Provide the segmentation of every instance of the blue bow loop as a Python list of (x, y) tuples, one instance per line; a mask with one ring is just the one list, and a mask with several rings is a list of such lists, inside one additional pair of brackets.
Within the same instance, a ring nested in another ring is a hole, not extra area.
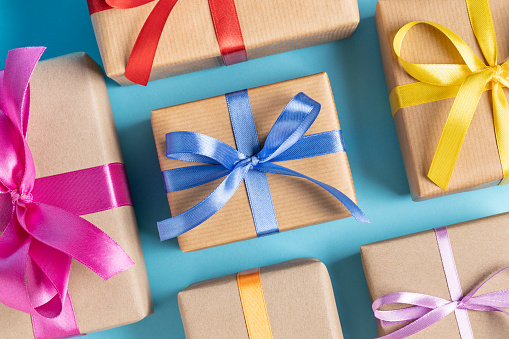
[[(178, 215), (158, 223), (158, 227), (161, 240), (166, 240), (187, 232), (202, 223), (213, 215), (228, 202), (245, 179), (254, 220), (258, 235), (270, 234), (278, 231), (277, 222), (265, 173), (270, 173), (298, 177), (311, 181), (333, 195), (360, 222), (369, 222), (365, 215), (353, 201), (337, 189), (297, 172), (273, 163), (275, 161), (283, 161), (300, 159), (341, 152), (345, 152), (341, 131), (333, 131), (304, 136), (317, 117), (321, 108), (320, 104), (313, 100), (303, 93), (298, 93), (287, 105), (268, 134), (264, 147), (255, 154), (244, 154), (223, 142), (202, 134), (190, 132), (169, 132), (166, 137), (167, 147), (166, 155), (170, 159), (207, 164), (174, 169), (163, 172), (167, 193), (196, 187), (227, 176), (212, 193), (192, 208)], [(251, 110), (247, 91), (239, 91), (226, 96), (238, 149), (255, 151), (260, 149)]]
[(263, 148), (258, 155), (262, 163), (270, 161), (289, 149), (299, 141), (311, 126), (316, 119), (319, 113), (321, 108), (320, 104), (301, 92), (294, 97), (287, 105), (269, 132)]
[(169, 159), (212, 164), (220, 164), (232, 171), (236, 163), (247, 158), (247, 156), (241, 153), (232, 147), (225, 143), (209, 136), (198, 133), (190, 132), (174, 132), (166, 134), (166, 143), (167, 147), (166, 154)]

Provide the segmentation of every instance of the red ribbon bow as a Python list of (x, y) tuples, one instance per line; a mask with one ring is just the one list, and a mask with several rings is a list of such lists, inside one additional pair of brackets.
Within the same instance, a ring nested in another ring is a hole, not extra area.
[[(157, 49), (163, 30), (173, 8), (179, 0), (158, 0), (146, 21), (140, 32), (133, 48), (127, 64), (125, 75), (128, 79), (135, 83), (143, 85), (147, 85)], [(209, 5), (223, 61), (225, 65), (229, 65), (245, 61), (247, 60), (247, 56), (234, 0), (209, 0)], [(89, 5), (90, 14), (113, 8), (122, 9), (130, 9), (147, 4), (156, 0), (87, 0)]]

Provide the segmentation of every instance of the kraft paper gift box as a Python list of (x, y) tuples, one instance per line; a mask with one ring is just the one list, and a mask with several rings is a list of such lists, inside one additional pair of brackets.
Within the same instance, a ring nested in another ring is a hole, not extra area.
[[(437, 238), (433, 230), (422, 232), (361, 246), (361, 255), (371, 299), (375, 300), (390, 293), (409, 292), (422, 294), (440, 298), (450, 301), (451, 299)], [(509, 256), (507, 252), (507, 244), (509, 240), (509, 231), (507, 227), (509, 220), (509, 214), (507, 213), (447, 226), (453, 256), (464, 297), (494, 274), (509, 265)], [(506, 339), (509, 332), (509, 317), (501, 312), (468, 310), (468, 315), (475, 338)], [(411, 338), (441, 338), (460, 339), (458, 324), (454, 312), (437, 322), (410, 337)], [(473, 296), (509, 289), (509, 271), (505, 270), (490, 280)], [(379, 328), (380, 337), (393, 332), (410, 323), (406, 322)], [(411, 305), (384, 305), (381, 310), (393, 310), (410, 306)], [(509, 306), (506, 300), (505, 307)]]
[[(82, 52), (38, 62), (30, 82), (30, 116), (28, 124), (28, 143), (35, 163), (36, 179), (115, 163), (123, 163), (122, 155), (102, 70), (89, 56)], [(73, 260), (70, 274), (69, 289), (80, 333), (90, 333), (136, 322), (154, 313), (146, 269), (133, 206), (127, 205), (82, 216), (103, 231), (119, 244), (134, 262), (133, 266), (105, 281), (85, 266)], [(30, 315), (0, 304), (0, 337), (10, 339), (35, 338)], [(1, 222), (11, 219), (12, 204), (10, 194), (0, 194), (3, 203), (0, 207)], [(93, 196), (83, 196), (78, 195), (75, 199), (78, 204), (81, 198), (92, 200)], [(91, 186), (95, 178), (89, 178)], [(98, 195), (109, 194), (100, 191)]]
[[(317, 118), (305, 135), (337, 130), (341, 130), (327, 73), (320, 73), (314, 75), (251, 89), (248, 90), (255, 126), (262, 146), (272, 126), (285, 107), (296, 94), (302, 92), (321, 104), (321, 110)], [(160, 165), (162, 171), (189, 166), (194, 163), (169, 159), (166, 155), (166, 135), (171, 132), (184, 131), (200, 133), (226, 143), (235, 148), (236, 144), (229, 113), (229, 108), (225, 96), (221, 96), (152, 111), (152, 124)], [(308, 181), (297, 178), (268, 173), (267, 177), (279, 231), (284, 231), (344, 218), (351, 216), (350, 212), (331, 195), (321, 188)], [(181, 251), (186, 252), (248, 239), (255, 238), (257, 233), (245, 184), (241, 183), (234, 195), (217, 213), (190, 231), (178, 236)], [(309, 158), (277, 162), (279, 164), (336, 188), (356, 203), (356, 197), (346, 151)], [(223, 179), (218, 179), (200, 186), (173, 192), (167, 194), (172, 215), (176, 216), (188, 210), (205, 198), (220, 184)]]
[[(210, 8), (215, 8), (219, 16), (226, 11), (226, 18), (217, 18), (217, 21), (226, 20), (226, 25), (238, 27), (248, 60), (274, 54), (347, 38), (352, 34), (359, 22), (358, 6), (356, 0), (270, 0), (255, 1), (247, 0), (210, 1), (211, 7), (208, 0), (184, 0), (176, 3), (164, 27), (156, 52), (150, 81), (219, 66), (223, 64)], [(161, 1), (153, 1), (138, 7), (127, 9), (111, 8), (107, 3), (114, 5), (114, 1), (98, 0), (87, 0), (95, 33), (106, 72), (108, 76), (122, 85), (133, 84), (125, 76), (126, 66), (137, 37), (152, 10)], [(233, 44), (235, 37), (230, 37), (230, 33), (225, 33), (225, 45)], [(231, 18), (236, 21), (235, 11), (238, 17), (238, 24), (230, 23)], [(153, 38), (158, 35), (150, 31)], [(221, 9), (226, 5), (230, 10)]]
[[(230, 275), (193, 284), (179, 293), (178, 298), (180, 311), (187, 339), (212, 338), (233, 338), (231, 339), (266, 338), (259, 332), (269, 328), (273, 338), (332, 338), (339, 339), (343, 338), (332, 286), (326, 266), (317, 259), (311, 258), (301, 258), (270, 266), (263, 267), (258, 270), (252, 270)], [(257, 322), (251, 322), (250, 316), (257, 306), (250, 304), (248, 298), (254, 295), (262, 301), (261, 313), (267, 315), (257, 318), (261, 322), (265, 320), (263, 330)], [(242, 278), (251, 279), (260, 287), (261, 281), (261, 294), (251, 294)]]
[[(474, 115), (467, 132), (446, 191), (431, 181), (427, 175), (455, 97), (403, 108), (393, 115), (413, 201), (418, 201), (439, 196), (489, 187), (499, 184), (503, 178), (503, 173), (495, 135), (492, 91), (485, 91), (481, 96)], [(466, 0), (382, 0), (377, 3), (376, 22), (383, 64), (389, 93), (396, 87), (417, 82), (403, 68), (394, 50), (394, 40), (397, 32), (405, 25), (413, 21), (426, 21), (443, 25), (458, 35), (484, 63), (486, 63), (470, 23)], [(428, 25), (421, 24), (414, 27), (405, 35), (401, 50), (401, 57), (406, 61), (423, 64), (466, 64), (449, 40), (436, 29)], [(496, 34), (496, 39), (498, 46), (498, 65), (509, 59), (509, 32), (506, 18), (509, 14), (509, 2), (502, 0), (489, 0)]]

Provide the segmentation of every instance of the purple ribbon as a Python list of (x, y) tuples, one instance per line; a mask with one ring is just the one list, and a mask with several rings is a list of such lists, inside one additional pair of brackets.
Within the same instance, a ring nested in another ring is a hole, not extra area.
[[(509, 314), (499, 307), (509, 307), (509, 290), (503, 290), (474, 297), (478, 290), (494, 277), (509, 267), (505, 267), (490, 277), (467, 295), (463, 295), (450, 241), (446, 227), (435, 229), (437, 240), (451, 300), (444, 299), (428, 295), (406, 292), (391, 293), (381, 297), (374, 301), (372, 307), (379, 326), (382, 327), (412, 321), (406, 326), (378, 339), (399, 339), (409, 337), (439, 321), (454, 311), (459, 329), (461, 339), (470, 339), (474, 338), (468, 315), (467, 310), (484, 311), (495, 311)], [(406, 308), (381, 312), (378, 308), (389, 304), (399, 304), (416, 305)]]

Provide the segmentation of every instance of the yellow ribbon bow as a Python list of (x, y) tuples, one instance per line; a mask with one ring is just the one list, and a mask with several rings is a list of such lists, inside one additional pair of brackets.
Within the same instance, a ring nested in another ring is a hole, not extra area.
[[(494, 25), (490, 8), (489, 0), (466, 0), (471, 26), (488, 65), (481, 60), (459, 36), (444, 26), (435, 23), (420, 21), (411, 22), (402, 27), (397, 33), (394, 42), (394, 49), (403, 67), (407, 73), (420, 82), (399, 86), (394, 89), (390, 95), (391, 108), (394, 116), (399, 109), (415, 105), (456, 97), (444, 128), (429, 171), (428, 177), (442, 189), (446, 190), (452, 174), (464, 139), (482, 93), (488, 90), (492, 90), (494, 126), (503, 175), (502, 185), (509, 176), (509, 106), (503, 90), (504, 86), (509, 88), (509, 60), (501, 65), (497, 65), (497, 45)], [(454, 44), (466, 64), (413, 64), (402, 59), (400, 55), (403, 40), (407, 32), (414, 26), (420, 24), (425, 24), (433, 26), (446, 36)]]

